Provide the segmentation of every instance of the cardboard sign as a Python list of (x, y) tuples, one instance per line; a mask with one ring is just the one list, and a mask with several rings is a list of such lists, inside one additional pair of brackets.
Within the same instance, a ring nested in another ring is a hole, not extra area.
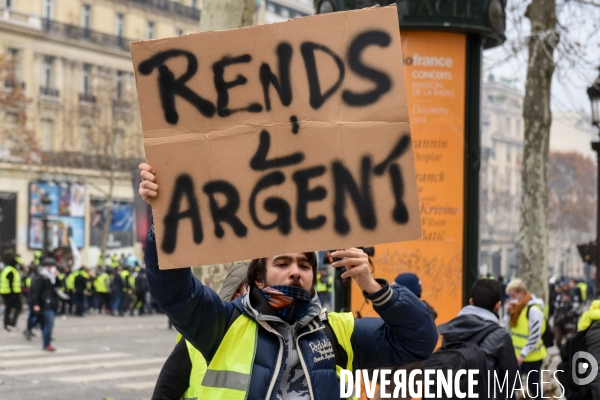
[(164, 269), (233, 261), (281, 254), (413, 240), (421, 237), (421, 226), (403, 71), (403, 62), (396, 6), (314, 16), (285, 22), (226, 31), (193, 34), (174, 38), (136, 42), (131, 44), (142, 121), (147, 162), (155, 168), (160, 193), (152, 203), (160, 266)]

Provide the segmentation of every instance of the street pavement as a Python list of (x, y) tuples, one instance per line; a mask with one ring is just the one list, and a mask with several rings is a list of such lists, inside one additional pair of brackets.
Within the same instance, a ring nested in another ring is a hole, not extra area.
[(34, 331), (39, 335), (28, 342), (22, 334), (27, 316), (22, 313), (18, 322), (18, 331), (12, 332), (0, 331), (0, 400), (17, 400), (34, 398), (40, 400), (101, 400), (105, 399), (124, 400), (150, 399), (161, 367), (175, 345), (176, 331), (167, 329), (168, 321), (166, 315), (114, 317), (106, 315), (91, 315), (81, 318), (70, 316), (65, 319), (57, 317), (53, 334), (56, 353), (42, 351), (41, 331)]

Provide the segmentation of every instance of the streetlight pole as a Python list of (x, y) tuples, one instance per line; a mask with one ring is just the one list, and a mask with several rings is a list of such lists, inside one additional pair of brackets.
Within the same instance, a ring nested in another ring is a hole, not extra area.
[[(592, 142), (591, 145), (592, 149), (597, 153), (597, 166), (598, 170), (597, 175), (597, 214), (596, 229), (597, 233), (595, 251), (596, 276), (595, 277), (595, 297), (600, 299), (600, 272), (598, 266), (600, 262), (600, 187), (600, 141), (596, 142)], [(587, 93), (590, 99), (592, 112), (592, 124), (600, 129), (600, 75), (591, 86), (587, 89)]]

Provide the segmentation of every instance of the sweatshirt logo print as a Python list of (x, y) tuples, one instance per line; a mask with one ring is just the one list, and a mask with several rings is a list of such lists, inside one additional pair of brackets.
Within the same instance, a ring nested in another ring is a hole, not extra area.
[(309, 345), (312, 351), (313, 355), (317, 352), (318, 356), (314, 356), (314, 363), (319, 362), (324, 360), (328, 360), (335, 357), (332, 346), (331, 342), (326, 337), (326, 339), (315, 341), (317, 342), (310, 342)]

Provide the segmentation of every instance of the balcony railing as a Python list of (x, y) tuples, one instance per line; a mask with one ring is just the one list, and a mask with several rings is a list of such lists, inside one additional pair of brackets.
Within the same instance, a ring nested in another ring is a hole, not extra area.
[(130, 103), (127, 101), (120, 99), (113, 99), (112, 104), (113, 102), (113, 108), (118, 109), (126, 109), (130, 107)]
[(96, 97), (93, 95), (89, 93), (79, 93), (79, 99), (80, 103), (96, 103)]
[(40, 94), (45, 96), (54, 97), (59, 97), (59, 93), (58, 89), (56, 89), (48, 87), (41, 86), (40, 89)]
[(9, 89), (17, 88), (17, 87), (23, 90), (25, 90), (25, 82), (12, 79), (6, 79), (4, 82), (5, 89), (6, 88), (11, 88)]
[(103, 46), (118, 48), (119, 50), (129, 51), (129, 42), (133, 40), (122, 37), (113, 36), (77, 26), (57, 22), (53, 20), (43, 19), (42, 22), (42, 30), (50, 34), (61, 36), (65, 38), (79, 40)]
[(198, 20), (200, 19), (200, 10), (196, 8), (191, 7), (168, 0), (129, 0), (133, 2), (141, 4), (160, 9), (164, 11), (188, 18)]

